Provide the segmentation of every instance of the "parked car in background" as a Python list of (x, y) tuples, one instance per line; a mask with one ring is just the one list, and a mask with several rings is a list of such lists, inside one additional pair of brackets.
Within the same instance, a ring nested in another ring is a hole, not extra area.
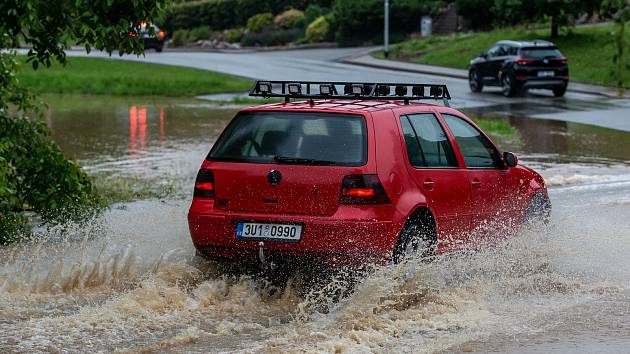
[[(481, 242), (478, 233), (491, 240), (498, 234), (515, 230), (526, 220), (537, 220), (548, 216), (551, 207), (543, 178), (531, 169), (519, 164), (514, 154), (501, 151), (473, 121), (457, 110), (443, 106), (409, 102), (420, 99), (450, 99), (446, 85), (417, 84), (256, 82), (249, 95), (285, 98), (285, 102), (251, 107), (240, 111), (224, 130), (201, 165), (194, 187), (194, 195), (188, 216), (189, 227), (193, 243), (199, 254), (208, 258), (245, 265), (248, 259), (285, 261), (297, 259), (320, 263), (362, 264), (369, 261), (400, 260), (410, 255), (431, 256)], [(307, 100), (289, 102), (300, 97)]]
[(505, 96), (514, 96), (520, 92), (531, 88), (536, 89), (550, 89), (557, 98), (565, 94), (569, 79), (569, 72), (567, 59), (553, 43), (541, 40), (529, 41), (521, 41), (503, 40), (496, 43), (487, 51), (470, 61), (469, 74), (469, 81), (470, 89), (474, 92), (481, 92), (484, 86), (500, 86)]
[(161, 52), (163, 48), (166, 37), (166, 33), (159, 28), (159, 27), (152, 23), (142, 22), (140, 25), (140, 33), (130, 32), (129, 36), (133, 37), (140, 36), (143, 40), (145, 50), (148, 49), (153, 49), (157, 52)]

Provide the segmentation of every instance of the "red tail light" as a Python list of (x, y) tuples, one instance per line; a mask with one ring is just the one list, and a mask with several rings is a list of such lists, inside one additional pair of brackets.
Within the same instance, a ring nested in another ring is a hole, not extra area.
[(197, 175), (194, 191), (194, 197), (203, 198), (214, 198), (214, 176), (211, 170), (200, 169)]
[(341, 195), (339, 204), (364, 205), (390, 204), (390, 201), (377, 175), (351, 175), (343, 177)]
[(525, 58), (519, 58), (512, 61), (516, 64), (522, 64), (520, 65), (528, 64), (532, 63), (534, 61), (533, 59)]
[(558, 58), (559, 59), (556, 59), (562, 63), (567, 63), (567, 59), (568, 60), (565, 56), (562, 56)]
[(163, 31), (159, 31), (157, 35), (160, 40), (164, 39), (165, 35), (165, 32)]

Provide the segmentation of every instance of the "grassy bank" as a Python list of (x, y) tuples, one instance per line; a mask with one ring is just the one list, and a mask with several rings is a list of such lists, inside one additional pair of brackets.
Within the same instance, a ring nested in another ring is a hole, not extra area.
[[(437, 65), (464, 69), (468, 67), (469, 61), (480, 53), (488, 49), (494, 42), (504, 39), (524, 40), (539, 39), (546, 39), (555, 43), (569, 60), (571, 79), (579, 81), (609, 85), (615, 84), (612, 76), (614, 48), (613, 37), (611, 33), (616, 28), (611, 23), (606, 25), (584, 26), (573, 28), (566, 34), (555, 39), (550, 39), (548, 28), (536, 30), (530, 30), (519, 28), (500, 29), (488, 32), (460, 34), (444, 36), (435, 36), (425, 39), (413, 39), (391, 46), (390, 53), (391, 59), (416, 63)], [(382, 51), (374, 55), (382, 58)], [(630, 28), (627, 28), (627, 36), (630, 36)]]
[(24, 64), (18, 74), (19, 80), (36, 93), (90, 94), (99, 95), (174, 96), (191, 96), (195, 95), (246, 91), (251, 87), (251, 81), (203, 70), (175, 66), (96, 58), (82, 58), (70, 57), (66, 66), (55, 63), (50, 68), (40, 67), (36, 71), (31, 68), (25, 57), (20, 57)]

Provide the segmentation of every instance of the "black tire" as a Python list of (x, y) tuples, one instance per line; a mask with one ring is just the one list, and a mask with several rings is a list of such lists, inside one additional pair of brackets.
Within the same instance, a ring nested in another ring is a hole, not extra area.
[(469, 86), (472, 92), (481, 92), (483, 88), (483, 84), (480, 79), (478, 75), (478, 73), (476, 69), (470, 69), (469, 72)]
[(427, 260), (431, 260), (436, 255), (437, 247), (437, 239), (435, 223), (429, 212), (420, 212), (411, 217), (405, 224), (399, 235), (398, 241), (395, 247), (392, 259), (394, 263), (399, 263), (408, 257), (418, 257)]
[(535, 193), (531, 199), (525, 212), (525, 222), (529, 224), (548, 224), (550, 220), (551, 216), (551, 203), (546, 193), (540, 191)]
[(565, 93), (567, 89), (567, 85), (565, 85), (560, 87), (554, 88), (552, 90), (555, 97), (560, 97), (564, 96)]
[(511, 97), (515, 96), (518, 90), (516, 88), (514, 84), (514, 81), (511, 74), (509, 73), (504, 73), (501, 77), (501, 82), (502, 92), (505, 97)]
[(155, 51), (159, 53), (162, 52), (163, 48), (162, 46), (157, 46), (156, 48), (155, 46)]

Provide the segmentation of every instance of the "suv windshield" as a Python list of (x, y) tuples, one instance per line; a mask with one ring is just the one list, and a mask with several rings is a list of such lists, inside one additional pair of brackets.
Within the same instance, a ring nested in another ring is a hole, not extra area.
[(552, 47), (547, 47), (545, 48), (525, 48), (521, 49), (521, 56), (524, 58), (531, 58), (536, 59), (551, 58), (560, 57), (561, 55), (560, 51), (556, 48)]
[(365, 164), (367, 159), (367, 140), (365, 119), (359, 115), (300, 112), (245, 112), (238, 115), (230, 124), (211, 150), (207, 159), (213, 161), (317, 165), (361, 166)]

